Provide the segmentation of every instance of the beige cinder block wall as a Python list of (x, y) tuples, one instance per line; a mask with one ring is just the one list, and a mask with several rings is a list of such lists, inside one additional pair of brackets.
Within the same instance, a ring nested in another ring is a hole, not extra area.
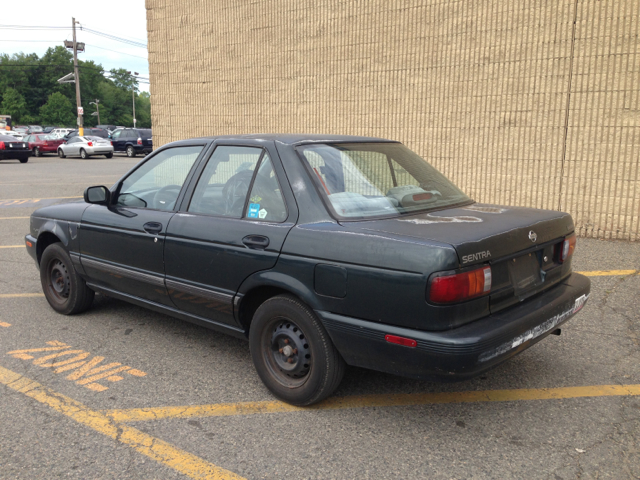
[(363, 134), (400, 140), (429, 160), (477, 201), (565, 210), (571, 213), (582, 236), (639, 240), (640, 207), (640, 0), (563, 0), (369, 1), (283, 0), (271, 1), (147, 0), (147, 18), (154, 138), (156, 145), (187, 137), (233, 133), (288, 132)]

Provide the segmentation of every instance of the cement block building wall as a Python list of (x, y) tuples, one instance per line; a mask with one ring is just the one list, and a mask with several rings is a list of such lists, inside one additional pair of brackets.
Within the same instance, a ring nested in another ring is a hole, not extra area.
[(357, 134), (400, 140), (443, 172), (476, 201), (570, 211), (581, 236), (634, 240), (640, 240), (640, 0), (468, 0), (456, 1), (304, 0), (226, 1), (203, 0), (146, 0), (154, 141), (157, 146), (182, 138), (223, 134), (289, 132)]

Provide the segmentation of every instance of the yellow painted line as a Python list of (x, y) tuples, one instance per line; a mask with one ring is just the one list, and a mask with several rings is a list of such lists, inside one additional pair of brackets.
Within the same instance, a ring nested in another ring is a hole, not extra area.
[(44, 297), (44, 294), (40, 293), (20, 293), (16, 294), (0, 294), (0, 298), (21, 298), (40, 297)]
[(126, 422), (163, 419), (168, 418), (181, 418), (248, 415), (319, 410), (332, 410), (362, 408), (408, 406), (455, 403), (499, 402), (510, 401), (561, 399), (589, 397), (622, 396), (640, 395), (640, 385), (600, 385), (598, 386), (503, 390), (454, 392), (411, 394), (397, 394), (342, 397), (332, 397), (319, 404), (309, 407), (297, 407), (278, 401), (248, 402), (221, 404), (132, 409), (119, 409), (102, 411), (103, 413), (118, 422)]
[(22, 219), (28, 219), (31, 217), (27, 216), (17, 216), (13, 217), (0, 217), (0, 220), (5, 220)]
[(638, 273), (636, 270), (609, 270), (605, 271), (591, 271), (575, 272), (587, 276), (621, 276), (632, 275)]
[(18, 201), (33, 201), (48, 200), (65, 199), (69, 199), (84, 198), (80, 196), (70, 196), (68, 197), (40, 197), (24, 198), (4, 199), (0, 199), (0, 204), (5, 202)]
[(0, 366), (0, 382), (15, 391), (23, 394), (71, 418), (77, 422), (132, 448), (142, 454), (191, 478), (213, 480), (243, 480), (243, 477), (208, 462), (194, 455), (179, 449), (172, 445), (129, 426), (117, 423), (103, 414), (92, 410), (83, 404), (43, 386), (36, 382)]
[(0, 321), (0, 327), (10, 327), (11, 325), (11, 324), (4, 322)]
[(25, 245), (11, 245), (7, 246), (0, 246), (0, 249), (19, 248), (25, 248)]

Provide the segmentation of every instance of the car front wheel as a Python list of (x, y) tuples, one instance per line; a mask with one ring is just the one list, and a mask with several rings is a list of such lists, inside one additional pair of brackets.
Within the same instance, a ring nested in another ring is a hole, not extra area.
[(69, 315), (79, 313), (89, 308), (93, 300), (95, 292), (89, 288), (81, 277), (76, 273), (69, 256), (60, 243), (55, 243), (48, 246), (43, 253), (40, 263), (40, 277), (44, 294), (51, 307), (59, 313)]
[(64, 154), (62, 149), (58, 149), (58, 156), (61, 158), (66, 158), (65, 154)]
[(80, 157), (83, 159), (87, 159), (89, 157), (84, 149), (80, 149)]
[(136, 153), (133, 147), (131, 146), (127, 146), (126, 151), (127, 156), (130, 157), (135, 157), (136, 155)]
[(288, 295), (280, 295), (267, 300), (258, 308), (251, 323), (249, 336), (251, 355), (258, 374), (265, 385), (276, 397), (290, 404), (302, 406), (314, 404), (328, 397), (338, 386), (344, 374), (345, 362), (333, 345), (327, 332), (311, 309), (294, 296)]

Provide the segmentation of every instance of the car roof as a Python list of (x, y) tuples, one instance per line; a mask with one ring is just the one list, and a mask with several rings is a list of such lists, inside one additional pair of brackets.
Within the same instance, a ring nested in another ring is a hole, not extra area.
[(241, 135), (231, 135), (217, 136), (201, 137), (173, 142), (173, 144), (184, 143), (191, 143), (195, 141), (230, 140), (228, 141), (239, 140), (258, 140), (275, 141), (283, 144), (294, 145), (309, 143), (370, 143), (375, 142), (400, 143), (396, 141), (382, 138), (344, 135), (318, 134), (245, 134)]

